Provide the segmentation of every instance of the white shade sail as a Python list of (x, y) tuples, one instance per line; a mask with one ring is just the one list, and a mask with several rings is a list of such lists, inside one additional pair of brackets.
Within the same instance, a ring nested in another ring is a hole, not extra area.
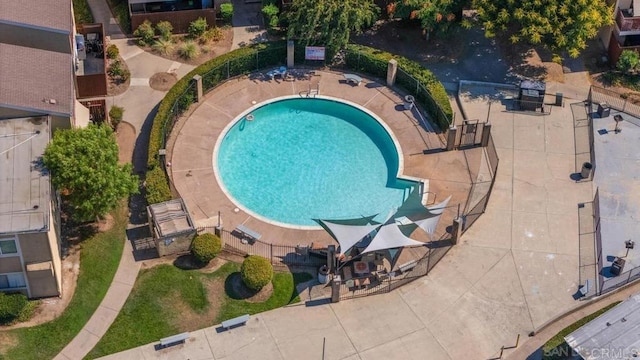
[(328, 229), (330, 233), (339, 244), (341, 253), (344, 253), (354, 246), (358, 242), (373, 231), (379, 228), (382, 224), (377, 224), (373, 225), (369, 224), (361, 225), (355, 225), (339, 224), (324, 220), (319, 221)]
[(448, 204), (451, 199), (451, 195), (448, 198), (441, 202), (441, 203), (426, 207), (427, 212), (422, 212), (408, 217), (411, 221), (430, 235), (434, 233), (441, 216)]
[(369, 244), (362, 253), (372, 252), (379, 250), (398, 248), (409, 246), (421, 246), (425, 243), (411, 239), (402, 233), (398, 225), (394, 222), (389, 222), (379, 228)]

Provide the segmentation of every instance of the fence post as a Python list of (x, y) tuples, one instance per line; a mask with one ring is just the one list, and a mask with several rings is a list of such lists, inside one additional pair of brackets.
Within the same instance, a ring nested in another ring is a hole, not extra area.
[(294, 67), (294, 41), (292, 40), (288, 40), (287, 43), (287, 67), (292, 68)]
[(397, 62), (395, 59), (391, 59), (388, 63), (387, 70), (387, 76), (386, 78), (387, 86), (391, 87), (395, 84), (397, 72), (397, 68), (398, 68)]
[(192, 79), (195, 83), (196, 89), (196, 102), (201, 102), (203, 95), (202, 76), (198, 74), (195, 74)]
[(450, 151), (454, 150), (455, 146), (455, 142), (457, 135), (457, 128), (455, 124), (450, 126), (447, 132), (447, 136), (446, 151)]
[(331, 301), (332, 303), (336, 303), (340, 301), (340, 297), (341, 279), (340, 275), (334, 275), (334, 276), (331, 283), (331, 291), (332, 289)]
[(463, 225), (463, 221), (461, 217), (457, 216), (453, 221), (451, 235), (452, 233), (452, 245), (456, 245), (460, 238), (462, 234)]
[(229, 59), (226, 63), (227, 67), (227, 79), (231, 78), (230, 77), (230, 61)]
[(256, 71), (260, 69), (259, 64), (259, 51), (256, 51)]
[(429, 251), (427, 255), (427, 270), (425, 275), (429, 275), (428, 274), (430, 271), (430, 261), (432, 250), (433, 249), (429, 249)]
[(270, 260), (272, 264), (273, 262), (273, 243), (270, 243)]
[(486, 122), (483, 126), (483, 130), (481, 140), (481, 146), (483, 147), (487, 147), (488, 145), (490, 135), (491, 131), (491, 124), (488, 122)]

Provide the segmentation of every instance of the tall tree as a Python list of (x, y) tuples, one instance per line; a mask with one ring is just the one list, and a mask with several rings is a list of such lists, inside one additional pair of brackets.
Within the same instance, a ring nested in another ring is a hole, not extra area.
[(463, 6), (468, 3), (468, 0), (401, 0), (390, 4), (387, 8), (390, 17), (396, 17), (406, 19), (418, 19), (427, 37), (434, 32), (446, 32), (454, 22), (461, 20)]
[(379, 8), (374, 4), (373, 0), (294, 0), (288, 16), (289, 24), (288, 37), (300, 40), (304, 45), (321, 45), (336, 50), (348, 43), (351, 32), (359, 33), (366, 27), (371, 25), (376, 20)]
[(485, 35), (490, 38), (501, 32), (511, 32), (510, 40), (514, 43), (522, 41), (544, 45), (554, 52), (567, 51), (570, 56), (576, 58), (585, 49), (587, 40), (595, 38), (600, 28), (613, 22), (613, 10), (602, 0), (474, 0), (473, 4), (485, 29)]
[(62, 192), (73, 209), (72, 218), (79, 221), (91, 221), (106, 214), (117, 206), (119, 200), (126, 196), (136, 193), (138, 188), (138, 181), (136, 176), (132, 175), (131, 163), (122, 166), (118, 164), (118, 147), (112, 129), (107, 126), (90, 125), (86, 128), (62, 130), (56, 131), (52, 140), (47, 147), (43, 156), (44, 165), (51, 171), (51, 179), (54, 187)]

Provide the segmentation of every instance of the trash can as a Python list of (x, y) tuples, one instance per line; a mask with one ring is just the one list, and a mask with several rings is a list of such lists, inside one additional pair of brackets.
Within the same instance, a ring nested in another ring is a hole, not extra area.
[(555, 106), (563, 106), (563, 93), (558, 92), (557, 94), (556, 92), (555, 102)]
[(412, 95), (408, 95), (404, 97), (404, 109), (406, 110), (410, 110), (413, 108), (415, 100), (413, 96)]
[(600, 118), (605, 118), (610, 116), (610, 109), (609, 105), (605, 102), (598, 104), (598, 108), (597, 112)]
[(589, 178), (593, 167), (591, 163), (589, 162), (585, 162), (584, 164), (583, 162), (581, 173), (581, 178), (585, 179)]
[(329, 275), (329, 270), (327, 265), (322, 265), (318, 270), (318, 281), (322, 284), (326, 284), (329, 282), (329, 278), (328, 273)]

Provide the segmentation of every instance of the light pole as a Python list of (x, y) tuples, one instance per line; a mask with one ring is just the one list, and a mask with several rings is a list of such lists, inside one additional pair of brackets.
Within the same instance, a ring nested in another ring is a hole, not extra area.
[(614, 131), (615, 134), (619, 133), (622, 131), (619, 126), (620, 122), (624, 121), (623, 120), (623, 118), (620, 114), (616, 114), (615, 116), (614, 114), (614, 120), (616, 123)]
[(625, 258), (628, 256), (629, 250), (633, 249), (635, 244), (636, 243), (632, 240), (630, 239), (626, 241), (625, 242), (626, 253)]

